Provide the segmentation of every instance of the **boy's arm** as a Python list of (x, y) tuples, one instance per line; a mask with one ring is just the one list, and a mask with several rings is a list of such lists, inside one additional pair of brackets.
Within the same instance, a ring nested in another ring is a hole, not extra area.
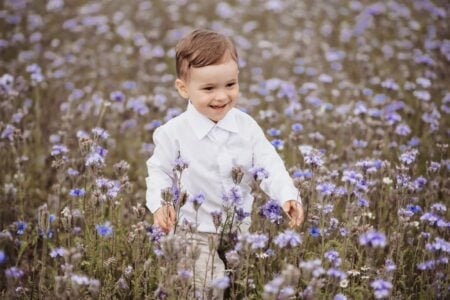
[(297, 189), (294, 185), (293, 181), (286, 169), (283, 161), (271, 143), (266, 138), (262, 129), (255, 123), (254, 133), (255, 132), (253, 149), (254, 157), (254, 163), (255, 167), (263, 167), (268, 171), (269, 177), (261, 182), (261, 189), (270, 197), (279, 201), (283, 208), (290, 218), (290, 227), (300, 225), (303, 221), (303, 208), (301, 198)]
[(146, 204), (149, 209), (154, 215), (154, 223), (168, 230), (175, 221), (175, 214), (172, 206), (168, 206), (162, 207), (162, 200), (161, 191), (172, 186), (172, 162), (170, 154), (175, 154), (175, 150), (171, 148), (171, 142), (160, 128), (157, 128), (153, 135), (153, 141), (155, 146), (153, 154), (147, 161), (148, 177), (146, 177), (146, 183), (147, 187), (146, 196)]

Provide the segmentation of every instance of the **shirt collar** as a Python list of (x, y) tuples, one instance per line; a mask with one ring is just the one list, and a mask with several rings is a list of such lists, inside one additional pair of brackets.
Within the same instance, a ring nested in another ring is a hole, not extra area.
[(186, 113), (187, 117), (189, 123), (193, 129), (196, 136), (200, 140), (207, 135), (214, 126), (219, 127), (230, 132), (237, 133), (239, 132), (235, 116), (235, 108), (233, 108), (227, 113), (223, 119), (216, 123), (212, 121), (202, 114), (197, 111), (190, 101), (189, 101)]

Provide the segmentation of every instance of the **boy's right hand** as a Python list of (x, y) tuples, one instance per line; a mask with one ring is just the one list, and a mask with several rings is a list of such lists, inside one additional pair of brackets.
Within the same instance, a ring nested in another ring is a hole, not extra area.
[(166, 233), (169, 232), (173, 225), (175, 224), (176, 220), (176, 216), (174, 207), (171, 205), (164, 205), (158, 209), (154, 214), (154, 224), (160, 226)]

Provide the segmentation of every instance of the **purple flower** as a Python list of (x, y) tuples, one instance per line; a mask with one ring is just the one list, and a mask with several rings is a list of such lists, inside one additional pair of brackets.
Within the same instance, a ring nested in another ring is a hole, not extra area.
[(99, 167), (104, 165), (105, 163), (105, 159), (100, 154), (95, 152), (92, 152), (88, 154), (86, 158), (85, 165), (89, 167), (90, 166), (97, 166)]
[(352, 143), (355, 148), (366, 148), (368, 144), (368, 142), (364, 140), (362, 140), (354, 139)]
[(267, 134), (270, 136), (279, 136), (281, 134), (281, 130), (275, 128), (271, 128), (267, 130)]
[(367, 199), (363, 198), (359, 198), (357, 204), (358, 202), (358, 206), (364, 207), (368, 207), (369, 205), (369, 203)]
[(190, 202), (193, 204), (195, 212), (196, 210), (197, 212), (200, 207), (205, 201), (205, 196), (203, 192), (201, 192), (196, 195), (189, 198)]
[(230, 279), (228, 276), (224, 276), (215, 279), (211, 282), (211, 286), (216, 289), (223, 290), (229, 287), (230, 283)]
[(426, 222), (430, 225), (435, 225), (441, 218), (433, 213), (431, 212), (425, 212), (420, 218), (421, 221), (425, 221)]
[(442, 203), (441, 203), (437, 202), (439, 203), (434, 203), (431, 207), (432, 210), (436, 212), (445, 212), (447, 211), (447, 207)]
[(159, 243), (161, 239), (165, 236), (165, 234), (161, 227), (157, 225), (151, 225), (146, 228), (147, 232), (147, 234), (149, 237), (151, 242), (155, 243)]
[(303, 131), (303, 126), (299, 123), (296, 123), (292, 124), (291, 128), (294, 133), (299, 133)]
[(96, 224), (95, 227), (97, 231), (98, 234), (103, 237), (107, 237), (111, 235), (113, 233), (113, 229), (110, 222), (108, 221), (104, 222), (106, 223), (100, 224)]
[(53, 259), (54, 258), (58, 256), (63, 257), (67, 252), (67, 250), (63, 247), (58, 247), (54, 248), (50, 253), (50, 255)]
[(243, 236), (248, 244), (250, 244), (251, 249), (255, 250), (257, 249), (261, 249), (265, 248), (267, 243), (268, 239), (267, 235), (254, 233), (255, 234), (251, 234), (245, 235)]
[(245, 211), (244, 210), (242, 207), (237, 208), (235, 207), (236, 218), (238, 222), (242, 221), (249, 216), (250, 216), (250, 213)]
[(292, 175), (295, 178), (310, 178), (312, 177), (312, 173), (311, 170), (305, 169), (306, 170), (298, 169), (294, 171)]
[(363, 179), (363, 175), (362, 174), (352, 170), (344, 170), (343, 174), (342, 179), (343, 182), (347, 182), (351, 184), (355, 184), (359, 181)]
[(333, 266), (339, 266), (341, 263), (341, 259), (338, 252), (334, 250), (330, 250), (326, 252), (325, 251), (324, 256), (329, 262), (333, 264)]
[(240, 187), (238, 186), (233, 186), (228, 192), (228, 193), (222, 195), (222, 199), (225, 203), (227, 205), (238, 206), (242, 204), (243, 198), (242, 192)]
[(267, 179), (269, 175), (268, 171), (265, 168), (261, 167), (252, 167), (250, 170), (251, 174), (252, 172), (253, 177), (256, 181), (260, 181), (264, 179)]
[(5, 273), (6, 277), (10, 278), (14, 278), (16, 279), (20, 278), (24, 275), (24, 271), (23, 271), (19, 268), (14, 266), (5, 270)]
[(408, 204), (406, 207), (406, 209), (414, 213), (421, 212), (422, 210), (420, 206), (418, 205)]
[(393, 286), (392, 286), (391, 282), (380, 279), (375, 279), (377, 280), (372, 281), (370, 285), (373, 289), (374, 291), (374, 295), (376, 299), (380, 299), (388, 297)]
[(289, 230), (286, 230), (282, 233), (280, 233), (275, 237), (274, 242), (278, 247), (283, 248), (287, 246), (292, 247), (294, 247), (302, 243), (302, 239), (300, 235), (294, 231), (287, 229)]
[(12, 125), (8, 124), (7, 125), (3, 131), (2, 130), (1, 136), (2, 140), (4, 138), (6, 138), (11, 141), (12, 141), (14, 137), (13, 134), (16, 129), (17, 128)]
[(347, 300), (347, 297), (341, 293), (339, 293), (335, 295), (333, 299), (334, 300)]
[(276, 200), (270, 199), (267, 202), (259, 208), (259, 214), (264, 217), (268, 219), (271, 223), (279, 224), (281, 222), (282, 218), (282, 212), (283, 214), (282, 208)]
[(400, 155), (400, 160), (403, 164), (408, 165), (412, 164), (415, 161), (418, 154), (418, 150), (416, 149), (410, 149)]
[(173, 164), (174, 171), (175, 170), (181, 172), (189, 166), (189, 162), (186, 160), (185, 160), (180, 156), (176, 158)]
[(448, 242), (441, 238), (437, 237), (436, 237), (434, 242), (432, 243), (427, 243), (425, 246), (425, 248), (429, 251), (434, 252), (441, 251), (446, 253), (450, 253), (450, 242)]
[(427, 183), (427, 179), (421, 176), (420, 176), (414, 180), (413, 185), (415, 189), (419, 190), (423, 189), (423, 188), (426, 184)]
[(411, 129), (410, 128), (407, 124), (403, 123), (396, 125), (395, 132), (396, 134), (402, 136), (406, 136), (410, 134), (411, 133)]
[(316, 189), (320, 194), (324, 196), (328, 196), (332, 195), (336, 186), (335, 184), (328, 182), (323, 182), (325, 183), (321, 183), (317, 184)]
[(76, 170), (72, 168), (70, 168), (67, 170), (67, 174), (70, 176), (73, 176), (74, 177), (78, 175), (79, 175), (79, 171)]
[(385, 262), (385, 269), (387, 272), (391, 272), (396, 270), (396, 266), (394, 262), (392, 260), (388, 259), (386, 259)]
[(369, 231), (359, 236), (359, 243), (364, 246), (368, 246), (376, 248), (382, 248), (386, 246), (386, 238), (384, 234), (373, 230), (369, 230)]
[(114, 102), (123, 102), (125, 99), (125, 94), (124, 96), (123, 92), (119, 91), (113, 91), (115, 92), (111, 92), (110, 97), (110, 99)]
[(323, 162), (322, 155), (320, 152), (316, 151), (309, 151), (304, 154), (304, 162), (312, 167), (319, 167), (323, 165)]
[(75, 188), (70, 191), (69, 195), (73, 197), (81, 197), (85, 195), (86, 193), (85, 194), (85, 189), (83, 188), (79, 189), (81, 188)]
[(108, 132), (105, 129), (97, 127), (95, 129), (94, 127), (91, 131), (94, 135), (102, 139), (107, 139), (109, 136)]
[(332, 268), (328, 269), (326, 274), (331, 277), (338, 278), (340, 281), (346, 279), (347, 277), (346, 273), (336, 268)]
[(190, 280), (188, 279), (192, 278), (193, 274), (191, 271), (184, 269), (180, 269), (182, 270), (178, 270), (177, 273), (180, 278), (184, 280)]
[(59, 144), (57, 144), (52, 146), (51, 156), (55, 156), (63, 154), (68, 153), (68, 150), (66, 146)]

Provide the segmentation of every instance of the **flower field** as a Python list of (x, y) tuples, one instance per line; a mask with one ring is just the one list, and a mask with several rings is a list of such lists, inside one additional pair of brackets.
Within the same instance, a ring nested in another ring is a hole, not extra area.
[[(277, 200), (263, 195), (258, 184), (272, 175), (257, 166), (247, 171), (236, 166), (230, 176), (236, 184), (224, 197), (224, 210), (210, 213), (223, 239), (211, 241), (211, 249), (220, 248), (229, 274), (212, 282), (212, 289), (224, 290), (227, 299), (444, 299), (450, 298), (450, 223), (449, 202), (450, 48), (449, 3), (438, 0), (385, 1), (285, 0), (189, 1), (185, 0), (123, 1), (5, 0), (0, 3), (0, 298), (5, 299), (193, 299), (202, 297), (192, 285), (196, 254), (186, 243), (196, 226), (179, 220), (176, 235), (167, 236), (152, 223), (152, 215), (145, 206), (147, 162), (153, 151), (152, 134), (157, 127), (184, 111), (186, 103), (175, 90), (175, 45), (180, 38), (195, 28), (208, 28), (222, 32), (233, 40), (239, 52), (240, 92), (237, 107), (255, 118), (285, 162), (305, 206), (306, 221), (298, 228), (290, 229)], [(252, 175), (255, 200), (252, 213), (239, 208), (239, 184), (243, 173)], [(180, 185), (162, 192), (166, 201), (201, 207), (205, 195), (186, 195)], [(249, 233), (239, 233), (240, 220), (250, 213), (253, 217)], [(190, 164), (181, 158), (174, 162), (174, 173), (179, 177)]]

